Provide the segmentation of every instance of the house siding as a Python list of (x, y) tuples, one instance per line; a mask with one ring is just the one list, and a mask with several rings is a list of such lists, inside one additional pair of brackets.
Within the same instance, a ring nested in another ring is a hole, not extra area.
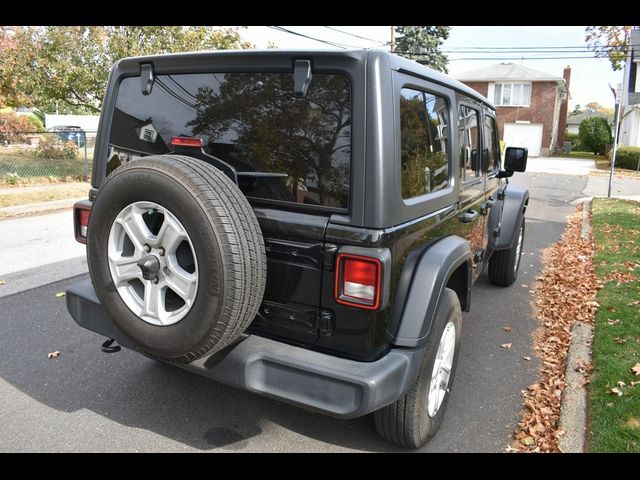
[[(497, 114), (499, 135), (502, 140), (504, 137), (504, 124), (519, 121), (526, 121), (543, 125), (542, 140), (542, 149), (543, 154), (548, 154), (552, 147), (551, 143), (553, 135), (554, 108), (556, 103), (556, 99), (558, 83), (550, 81), (548, 82), (532, 82), (531, 101), (531, 107), (497, 107)], [(483, 95), (487, 95), (489, 82), (474, 82), (468, 81), (463, 83)], [(564, 127), (565, 122), (561, 119), (561, 123)]]

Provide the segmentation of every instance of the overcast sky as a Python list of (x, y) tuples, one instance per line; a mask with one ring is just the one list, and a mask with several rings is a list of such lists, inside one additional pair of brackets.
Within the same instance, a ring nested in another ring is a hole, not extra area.
[[(608, 59), (594, 59), (592, 54), (582, 51), (574, 54), (575, 48), (565, 48), (563, 52), (543, 53), (499, 53), (495, 50), (484, 54), (465, 53), (471, 48), (499, 47), (503, 49), (517, 47), (585, 47), (585, 26), (550, 27), (520, 26), (453, 26), (442, 50), (458, 52), (447, 54), (449, 58), (449, 73), (454, 74), (496, 63), (513, 62), (560, 77), (565, 66), (570, 65), (572, 69), (570, 89), (571, 97), (569, 101), (570, 110), (576, 104), (584, 105), (594, 100), (604, 106), (613, 107), (614, 99), (608, 84), (614, 87), (622, 81), (622, 71), (613, 72)], [(383, 43), (390, 41), (390, 26), (340, 26), (330, 27), (350, 33), (346, 34), (321, 26), (282, 26), (288, 30), (319, 39), (349, 46), (388, 49)], [(241, 30), (243, 38), (253, 43), (259, 48), (265, 48), (270, 41), (280, 48), (339, 48), (289, 33), (279, 31), (263, 26), (251, 26)], [(590, 58), (532, 59), (526, 57), (586, 57)], [(488, 60), (462, 60), (469, 58), (488, 58)], [(367, 38), (358, 38), (353, 35)]]

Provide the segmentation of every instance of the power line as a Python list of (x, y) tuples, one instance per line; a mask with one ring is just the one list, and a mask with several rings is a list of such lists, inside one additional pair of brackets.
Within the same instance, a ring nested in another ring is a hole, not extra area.
[[(474, 49), (479, 50), (525, 50), (529, 49), (533, 50), (552, 49), (581, 49), (588, 48), (587, 45), (581, 45), (579, 46), (526, 46), (516, 47), (518, 46), (510, 47), (473, 47)], [(618, 47), (605, 45), (597, 48), (604, 48), (613, 49)], [(467, 47), (449, 47), (453, 49), (458, 48), (469, 48)]]
[(364, 48), (362, 47), (350, 45), (342, 44), (320, 39), (303, 34), (296, 32), (277, 26), (268, 26), (268, 28), (298, 36), (316, 41), (327, 44), (333, 46), (345, 49), (346, 48)]
[(447, 50), (441, 50), (442, 53), (455, 54), (484, 54), (484, 55), (492, 53), (500, 54), (504, 55), (505, 54), (559, 54), (564, 53), (571, 54), (590, 53), (594, 53), (593, 51), (588, 49), (582, 50), (535, 50), (521, 51), (515, 50), (493, 51), (482, 51), (460, 50), (455, 51)]
[(603, 57), (589, 56), (545, 56), (539, 57), (520, 56), (516, 57), (473, 57), (451, 58), (447, 59), (450, 61), (458, 61), (462, 60), (466, 61), (483, 60), (552, 60), (585, 59), (593, 60), (594, 59), (603, 59)]
[(347, 32), (342, 30), (327, 26), (323, 26), (323, 28), (329, 29), (334, 31), (348, 35), (365, 40), (374, 42), (378, 43), (382, 45), (387, 45), (388, 43), (389, 42), (385, 42), (378, 40), (377, 40)]

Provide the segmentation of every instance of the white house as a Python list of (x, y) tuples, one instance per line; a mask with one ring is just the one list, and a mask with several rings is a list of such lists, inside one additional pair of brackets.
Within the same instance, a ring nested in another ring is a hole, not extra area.
[(629, 51), (625, 65), (622, 96), (621, 103), (624, 107), (621, 111), (619, 142), (624, 145), (640, 147), (640, 70), (638, 66), (640, 63), (640, 29), (635, 29), (630, 32)]

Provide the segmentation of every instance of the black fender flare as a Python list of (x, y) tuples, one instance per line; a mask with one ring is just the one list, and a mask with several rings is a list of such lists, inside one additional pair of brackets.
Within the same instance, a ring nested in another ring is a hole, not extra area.
[(472, 256), (469, 242), (458, 236), (447, 236), (413, 252), (407, 259), (401, 272), (393, 307), (390, 328), (392, 335), (392, 344), (404, 347), (416, 347), (423, 346), (429, 334), (441, 294), (455, 271), (462, 266), (465, 272), (463, 285), (465, 302), (461, 302), (463, 310), (468, 310), (472, 280)]
[(507, 186), (504, 190), (499, 191), (498, 198), (503, 195), (503, 199), (498, 201), (502, 202), (501, 208), (492, 208), (489, 219), (489, 251), (496, 251), (511, 248), (517, 237), (517, 229), (528, 205), (530, 196), (528, 189), (511, 186)]

